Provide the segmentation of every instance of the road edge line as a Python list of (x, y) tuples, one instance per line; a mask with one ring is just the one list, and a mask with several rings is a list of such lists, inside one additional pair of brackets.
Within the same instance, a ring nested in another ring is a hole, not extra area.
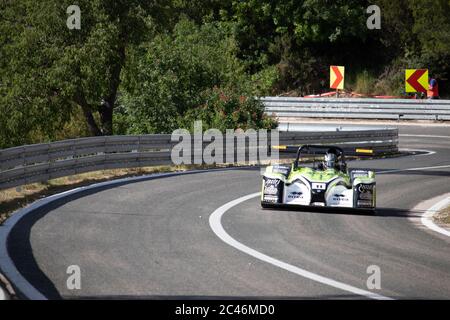
[(422, 214), (420, 221), (421, 220), (422, 225), (423, 225), (429, 229), (440, 234), (450, 237), (450, 231), (435, 224), (432, 219), (435, 214), (445, 207), (449, 205), (450, 205), (450, 194), (446, 194), (439, 197), (444, 197), (444, 198), (425, 211), (426, 212)]
[(49, 299), (29, 282), (23, 276), (16, 267), (8, 251), (8, 241), (10, 233), (16, 224), (23, 218), (29, 214), (40, 208), (50, 204), (52, 202), (60, 199), (83, 191), (96, 189), (104, 187), (110, 187), (124, 183), (133, 183), (161, 178), (171, 177), (175, 176), (220, 171), (224, 171), (241, 170), (247, 167), (233, 167), (229, 168), (221, 168), (207, 169), (191, 170), (179, 172), (173, 172), (150, 174), (134, 177), (121, 178), (80, 187), (49, 196), (38, 200), (30, 204), (26, 207), (17, 211), (0, 226), (0, 271), (11, 284), (17, 296), (32, 300), (47, 300)]
[(392, 298), (384, 296), (365, 290), (322, 276), (290, 264), (284, 262), (262, 253), (243, 244), (230, 236), (225, 230), (221, 222), (223, 215), (230, 209), (237, 205), (246, 201), (261, 196), (260, 192), (244, 196), (226, 203), (214, 211), (209, 218), (209, 223), (212, 230), (216, 235), (220, 239), (225, 243), (244, 253), (245, 253), (257, 259), (308, 279), (345, 291), (372, 299), (379, 300), (395, 300)]

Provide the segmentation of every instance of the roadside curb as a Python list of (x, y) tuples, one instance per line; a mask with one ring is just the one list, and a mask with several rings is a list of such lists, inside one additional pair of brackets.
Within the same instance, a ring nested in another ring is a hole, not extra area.
[(3, 300), (12, 300), (16, 296), (13, 288), (7, 279), (0, 273), (0, 301)]
[(433, 216), (441, 210), (446, 207), (450, 204), (450, 195), (448, 194), (447, 194), (446, 198), (440, 201), (431, 208), (423, 215), (421, 219), (422, 223), (423, 224), (432, 230), (439, 233), (447, 236), (450, 237), (450, 230), (444, 228), (440, 226), (433, 221)]
[[(224, 171), (241, 170), (246, 167), (232, 167), (230, 168), (223, 168), (196, 170), (176, 172), (161, 173), (123, 178), (102, 182), (76, 188), (56, 194), (37, 200), (26, 207), (17, 211), (0, 226), (0, 267), (4, 275), (11, 282), (5, 281), (10, 287), (15, 289), (14, 296), (23, 297), (24, 299), (37, 300), (47, 300), (49, 299), (24, 278), (15, 265), (8, 253), (8, 237), (13, 228), (22, 218), (36, 210), (62, 198), (86, 191), (91, 190), (113, 187), (123, 184), (134, 183), (162, 178), (217, 171)], [(0, 287), (0, 296), (2, 291)]]
[(424, 212), (420, 218), (413, 219), (418, 223), (421, 228), (425, 228), (428, 230), (433, 231), (433, 233), (438, 233), (445, 236), (450, 237), (450, 230), (444, 228), (435, 223), (432, 218), (437, 213), (442, 209), (450, 204), (450, 193), (447, 193), (424, 201), (415, 206), (411, 211)]
[(9, 296), (6, 292), (6, 290), (2, 288), (2, 285), (0, 285), (0, 301), (9, 300), (10, 300)]

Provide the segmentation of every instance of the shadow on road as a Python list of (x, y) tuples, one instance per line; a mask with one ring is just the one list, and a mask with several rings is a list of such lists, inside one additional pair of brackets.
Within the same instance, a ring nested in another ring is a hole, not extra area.
[[(61, 299), (61, 297), (54, 285), (39, 267), (34, 257), (30, 239), (30, 235), (32, 226), (49, 211), (55, 208), (53, 205), (49, 205), (43, 210), (41, 209), (36, 211), (20, 220), (14, 227), (11, 232), (8, 239), (8, 252), (16, 267), (23, 277), (28, 281), (45, 296), (50, 299)], [(20, 298), (26, 298), (20, 290), (16, 290)]]
[(266, 208), (261, 210), (283, 211), (288, 212), (310, 212), (328, 214), (351, 215), (361, 216), (384, 217), (407, 218), (420, 218), (425, 211), (414, 210), (414, 211), (406, 209), (382, 207), (378, 208), (374, 211), (370, 210), (358, 209), (345, 208), (327, 207), (309, 207), (295, 206), (289, 205), (291, 206), (278, 206), (275, 208)]
[[(41, 292), (45, 296), (50, 299), (63, 299), (54, 284), (45, 274), (40, 268), (35, 259), (30, 239), (31, 231), (35, 223), (51, 211), (67, 203), (77, 199), (109, 189), (123, 186), (128, 184), (156, 179), (180, 176), (180, 172), (173, 172), (163, 176), (153, 175), (134, 177), (116, 183), (79, 191), (75, 193), (53, 201), (37, 209), (23, 217), (13, 228), (9, 236), (7, 245), (9, 254), (19, 272), (30, 284)], [(217, 169), (213, 171), (241, 170), (248, 171), (259, 171), (258, 167), (241, 167), (237, 168), (227, 168)], [(198, 174), (211, 172), (211, 170), (200, 170), (189, 172), (183, 172), (182, 175)], [(17, 289), (19, 297), (25, 298), (21, 292)], [(62, 257), (54, 257), (55, 260)]]

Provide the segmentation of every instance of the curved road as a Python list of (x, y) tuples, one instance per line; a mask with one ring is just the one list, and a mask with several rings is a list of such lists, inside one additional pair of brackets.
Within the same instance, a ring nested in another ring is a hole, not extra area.
[[(9, 253), (24, 277), (49, 298), (119, 298), (250, 297), (293, 298), (297, 299), (360, 298), (364, 297), (305, 278), (254, 258), (226, 244), (211, 231), (208, 219), (212, 212), (227, 202), (259, 191), (261, 178), (258, 169), (240, 169), (198, 173), (137, 182), (85, 194), (81, 197), (73, 197), (24, 219), (13, 229), (9, 242)], [(450, 136), (449, 127), (434, 128), (406, 126), (401, 128), (401, 147), (432, 150), (436, 154), (389, 159), (351, 162), (350, 168), (371, 168), (377, 171), (388, 171), (377, 176), (378, 210), (376, 216), (360, 214), (261, 210), (258, 197), (243, 202), (227, 211), (222, 218), (223, 227), (233, 238), (251, 248), (289, 264), (367, 291), (367, 266), (378, 265), (381, 271), (381, 290), (372, 290), (377, 294), (394, 298), (450, 298), (450, 238), (419, 226), (417, 221), (423, 212), (411, 211), (419, 202), (450, 192), (450, 139), (421, 135)], [(70, 264), (81, 267), (82, 289), (70, 291), (66, 288), (67, 268)], [(401, 171), (394, 170), (435, 166), (442, 168)]]

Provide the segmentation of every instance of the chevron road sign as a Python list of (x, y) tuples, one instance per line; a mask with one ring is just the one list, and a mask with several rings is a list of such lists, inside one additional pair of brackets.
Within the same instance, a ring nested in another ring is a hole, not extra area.
[(428, 69), (407, 69), (405, 73), (405, 91), (408, 92), (427, 92), (429, 78), (428, 75)]
[(333, 89), (339, 89), (343, 91), (344, 87), (345, 67), (341, 66), (330, 66), (330, 88)]

